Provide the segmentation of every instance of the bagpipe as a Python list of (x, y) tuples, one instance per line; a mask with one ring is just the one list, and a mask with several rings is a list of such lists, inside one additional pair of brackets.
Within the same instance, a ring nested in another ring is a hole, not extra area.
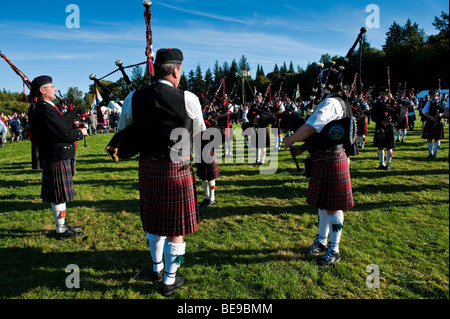
[[(339, 145), (343, 144), (349, 155), (353, 155), (357, 152), (355, 145), (357, 127), (356, 120), (353, 115), (348, 98), (344, 93), (332, 96), (339, 100), (344, 110), (344, 118), (329, 122), (320, 133), (316, 134), (305, 140), (309, 151), (316, 149), (316, 148), (331, 145)], [(336, 62), (331, 60), (328, 68), (323, 69), (324, 65), (320, 63), (317, 64), (316, 74), (313, 85), (313, 95), (309, 107), (313, 110), (329, 93), (334, 92), (343, 91), (343, 85), (344, 73), (348, 65), (358, 43), (361, 51), (363, 36), (367, 31), (367, 27), (362, 27), (355, 41), (340, 64), (336, 67)], [(295, 133), (305, 122), (305, 119), (299, 117), (295, 112), (290, 115), (286, 115), (282, 120), (282, 125), (287, 127)], [(291, 147), (291, 155), (296, 163), (298, 170), (299, 168), (298, 163), (293, 151), (295, 147)]]
[[(67, 99), (63, 97), (60, 91), (58, 90), (60, 96), (56, 95), (54, 96), (58, 99), (61, 109), (62, 105), (67, 105), (68, 109), (63, 115), (66, 122), (69, 127), (80, 128), (84, 128), (84, 125), (80, 124), (74, 124), (77, 120), (79, 115), (83, 114), (85, 111), (78, 107), (74, 107), (68, 103)], [(23, 83), (24, 89), (23, 93), (24, 95), (24, 102), (25, 100), (25, 86), (29, 89), (31, 93), (31, 87), (32, 83), (26, 75), (16, 66), (0, 51), (0, 57), (4, 59), (12, 69), (21, 79)], [(34, 138), (31, 126), (33, 122), (35, 104), (37, 103), (37, 97), (33, 96), (30, 94), (29, 97), (30, 106), (28, 114), (29, 116), (29, 124), (24, 128), (27, 133), (31, 141), (34, 145)], [(87, 143), (86, 136), (84, 136), (84, 146), (87, 147)]]
[[(117, 72), (121, 72), (128, 88), (130, 92), (136, 91), (126, 73), (126, 69), (145, 64), (146, 66), (146, 74), (151, 77), (153, 77), (155, 73), (153, 63), (155, 54), (152, 52), (153, 44), (153, 36), (151, 26), (152, 11), (151, 11), (152, 1), (143, 1), (143, 5), (145, 8), (144, 15), (146, 27), (146, 48), (145, 53), (147, 61), (129, 66), (123, 66), (123, 61), (118, 59), (115, 63), (118, 68), (114, 71), (99, 79), (96, 78), (95, 74), (91, 74), (89, 78), (95, 82), (95, 84), (101, 87), (111, 100), (122, 106), (122, 104), (106, 86), (101, 83), (101, 80)], [(139, 145), (136, 141), (136, 137), (140, 134), (137, 126), (133, 124), (116, 133), (108, 144), (105, 150), (110, 158), (117, 163), (120, 158), (131, 158), (139, 153)]]

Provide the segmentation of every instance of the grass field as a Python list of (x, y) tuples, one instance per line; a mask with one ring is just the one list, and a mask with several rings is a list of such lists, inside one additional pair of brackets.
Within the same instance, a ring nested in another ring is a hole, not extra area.
[[(420, 121), (408, 135), (404, 144), (398, 144), (390, 172), (376, 170), (378, 163), (376, 149), (372, 146), (373, 124), (369, 127), (366, 148), (350, 161), (355, 208), (345, 214), (344, 230), (341, 242), (342, 261), (332, 267), (318, 268), (315, 258), (305, 258), (301, 251), (311, 244), (317, 231), (317, 211), (304, 203), (308, 182), (298, 171), (285, 150), (280, 153), (277, 174), (261, 175), (258, 167), (247, 163), (220, 165), (221, 177), (217, 180), (216, 193), (217, 205), (200, 211), (201, 223), (197, 232), (186, 237), (187, 251), (184, 264), (179, 271), (187, 280), (186, 286), (176, 292), (172, 298), (195, 299), (442, 299), (449, 298), (449, 203), (448, 124), (445, 130), (446, 138), (442, 143), (437, 160), (429, 160), (425, 141), (421, 139)], [(32, 170), (30, 143), (8, 144), (0, 151), (0, 297), (8, 299), (92, 298), (113, 299), (163, 298), (160, 284), (153, 284), (150, 278), (151, 259), (139, 217), (139, 201), (136, 159), (112, 163), (103, 150), (113, 135), (109, 134), (88, 137), (88, 148), (80, 147), (77, 152), (76, 199), (67, 204), (68, 222), (73, 225), (82, 225), (86, 236), (59, 242), (54, 239), (54, 222), (50, 205), (40, 200), (40, 171)], [(67, 289), (66, 278), (71, 274), (65, 271), (69, 264), (76, 264), (80, 270), (80, 288)], [(374, 267), (378, 268), (380, 288), (369, 288), (365, 281)], [(204, 197), (201, 182), (197, 181), (198, 198), (201, 202)]]

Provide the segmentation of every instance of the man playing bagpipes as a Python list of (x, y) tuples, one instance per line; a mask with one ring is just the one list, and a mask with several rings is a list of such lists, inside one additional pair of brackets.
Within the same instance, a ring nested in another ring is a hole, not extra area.
[(374, 136), (373, 145), (378, 148), (377, 152), (380, 163), (377, 169), (382, 170), (390, 171), (390, 168), (393, 156), (393, 150), (396, 146), (394, 138), (394, 128), (398, 122), (403, 120), (406, 115), (405, 109), (399, 108), (396, 104), (396, 100), (389, 95), (388, 89), (382, 88), (380, 92), (380, 96), (374, 104), (371, 113), (371, 119), (376, 123)]
[[(199, 206), (200, 208), (209, 207), (216, 204), (215, 197), (215, 187), (216, 185), (215, 180), (220, 177), (220, 174), (217, 159), (214, 149), (211, 149), (208, 159), (203, 152), (205, 147), (215, 138), (212, 135), (209, 140), (201, 138), (201, 147), (200, 152), (201, 162), (197, 166), (197, 176), (202, 182), (205, 193), (205, 198)], [(215, 119), (217, 117), (217, 113), (212, 110), (208, 110), (208, 105), (210, 105), (210, 101), (206, 98), (200, 98), (200, 104), (202, 107), (204, 121), (207, 129), (219, 129), (218, 125)]]
[[(280, 126), (283, 113), (285, 112), (285, 104), (281, 99), (277, 97), (273, 102), (273, 103), (270, 109), (273, 115), (273, 119), (272, 128), (276, 129), (277, 131), (277, 135), (275, 138), (275, 145), (276, 149), (280, 150), (282, 141), (282, 131)], [(290, 103), (289, 99), (288, 97), (286, 103)]]
[(401, 142), (402, 144), (405, 140), (407, 134), (407, 130), (409, 126), (409, 119), (407, 115), (409, 112), (409, 110), (413, 109), (413, 105), (412, 101), (409, 100), (406, 95), (406, 91), (404, 92), (400, 92), (397, 98), (397, 107), (401, 108), (402, 109), (406, 109), (402, 112), (406, 112), (406, 115), (403, 120), (399, 121), (395, 127), (396, 131), (396, 142)]
[(254, 130), (254, 134), (252, 134), (252, 147), (256, 147), (256, 165), (265, 165), (266, 147), (270, 147), (270, 140), (269, 125), (273, 119), (273, 115), (268, 106), (263, 101), (263, 97), (261, 93), (260, 93), (255, 96), (254, 103), (250, 106), (248, 116), (247, 116), (249, 121), (253, 126)]
[(366, 101), (364, 101), (361, 95), (354, 95), (351, 100), (351, 104), (352, 110), (357, 122), (357, 129), (358, 149), (364, 149), (365, 144), (366, 140), (366, 135), (368, 134), (368, 130), (367, 115), (369, 111), (369, 106)]
[(107, 151), (114, 158), (121, 153), (121, 146), (128, 148), (129, 156), (139, 152), (140, 218), (149, 243), (153, 264), (153, 279), (157, 282), (163, 281), (163, 296), (170, 296), (185, 283), (185, 279), (176, 272), (183, 262), (186, 246), (183, 237), (196, 231), (199, 221), (199, 214), (194, 174), (190, 161), (192, 141), (192, 136), (206, 129), (198, 97), (191, 92), (180, 90), (178, 87), (182, 73), (183, 53), (178, 49), (161, 49), (157, 52), (154, 66), (156, 81), (151, 85), (128, 95), (124, 102), (119, 123), (119, 131), (108, 145)]
[(439, 92), (432, 90), (429, 91), (430, 101), (427, 102), (422, 111), (423, 115), (427, 118), (422, 134), (422, 138), (427, 140), (427, 145), (429, 152), (428, 158), (436, 159), (437, 155), (440, 145), (440, 140), (444, 138), (444, 126), (442, 122), (443, 114), (446, 108), (440, 103)]
[(30, 95), (32, 99), (38, 98), (34, 108), (33, 117), (30, 121), (30, 129), (33, 135), (33, 139), (37, 143), (39, 150), (39, 158), (43, 170), (42, 175), (42, 184), (41, 197), (43, 201), (51, 203), (56, 227), (56, 238), (61, 239), (80, 236), (84, 233), (78, 231), (81, 227), (72, 227), (67, 224), (65, 219), (66, 215), (66, 202), (74, 199), (75, 193), (73, 181), (73, 169), (70, 160), (75, 157), (75, 142), (82, 139), (88, 134), (86, 128), (73, 128), (75, 117), (65, 116), (63, 114), (54, 103), (56, 90), (52, 82), (52, 78), (48, 76), (41, 76), (34, 79), (31, 84)]
[(233, 155), (233, 137), (231, 132), (233, 123), (233, 119), (237, 119), (238, 114), (233, 112), (233, 106), (231, 102), (228, 98), (227, 94), (225, 94), (221, 102), (219, 102), (219, 107), (217, 108), (218, 114), (216, 117), (217, 124), (218, 124), (222, 133), (222, 139), (224, 147), (225, 153), (225, 158), (231, 158)]
[[(291, 147), (296, 142), (303, 141), (304, 143), (300, 148), (296, 148), (293, 156), (299, 155), (308, 150), (311, 156), (309, 172), (310, 177), (306, 199), (307, 203), (318, 210), (319, 220), (319, 226), (316, 238), (312, 245), (305, 251), (306, 255), (317, 256), (325, 251), (323, 256), (318, 259), (319, 266), (329, 266), (341, 260), (341, 255), (339, 246), (343, 228), (344, 218), (343, 210), (348, 210), (354, 207), (348, 157), (346, 153), (347, 148), (353, 147), (356, 139), (356, 125), (348, 99), (344, 92), (343, 80), (345, 67), (341, 64), (338, 69), (330, 68), (317, 72), (317, 87), (322, 89), (316, 91), (315, 101), (317, 97), (318, 104), (315, 110), (303, 125), (291, 136), (285, 138), (284, 142), (285, 148)], [(348, 63), (357, 44), (362, 45), (362, 36), (368, 28), (362, 27), (357, 39), (347, 54), (344, 63)]]
[[(326, 252), (318, 261), (319, 266), (331, 265), (341, 260), (339, 245), (343, 227), (344, 215), (343, 211), (351, 209), (354, 205), (349, 168), (349, 162), (343, 144), (334, 144), (329, 137), (332, 130), (334, 121), (350, 115), (350, 105), (342, 90), (342, 76), (338, 71), (330, 69), (327, 81), (322, 76), (321, 83), (328, 83), (325, 88), (327, 95), (318, 105), (315, 111), (308, 119), (293, 135), (286, 137), (284, 143), (286, 148), (299, 141), (306, 142), (301, 148), (297, 148), (294, 155), (299, 155), (307, 149), (311, 156), (310, 180), (306, 198), (308, 204), (318, 209), (319, 219), (319, 229), (314, 243), (305, 251), (306, 255), (318, 256), (321, 252)], [(328, 236), (331, 241), (327, 246)]]

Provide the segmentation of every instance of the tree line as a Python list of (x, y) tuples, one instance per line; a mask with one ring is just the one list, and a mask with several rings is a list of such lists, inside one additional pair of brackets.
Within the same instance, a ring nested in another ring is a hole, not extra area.
[[(366, 90), (370, 87), (375, 89), (374, 94), (382, 87), (387, 87), (387, 70), (389, 66), (392, 91), (395, 92), (406, 84), (408, 91), (413, 89), (416, 93), (426, 89), (437, 89), (439, 78), (442, 88), (448, 88), (449, 68), (449, 14), (442, 11), (440, 17), (435, 17), (433, 24), (438, 33), (434, 35), (427, 36), (418, 24), (409, 19), (403, 26), (394, 21), (386, 35), (386, 40), (381, 49), (372, 48), (365, 34), (362, 49), (362, 69), (361, 74), (363, 86)], [(317, 63), (324, 63), (327, 68), (331, 60), (340, 63), (344, 58), (340, 56), (334, 56), (324, 53), (317, 62), (310, 63), (304, 68), (298, 66), (294, 67), (293, 62), (276, 64), (271, 72), (265, 73), (263, 67), (258, 64), (256, 70), (254, 78), (242, 71), (250, 71), (251, 67), (244, 54), (239, 60), (233, 59), (230, 63), (226, 61), (221, 64), (217, 60), (212, 68), (208, 67), (204, 73), (200, 64), (194, 70), (190, 70), (187, 74), (183, 72), (180, 83), (180, 89), (188, 90), (199, 96), (214, 96), (223, 78), (224, 81), (218, 96), (222, 96), (223, 85), (228, 96), (234, 91), (233, 97), (240, 103), (244, 95), (247, 102), (252, 100), (255, 90), (264, 93), (270, 84), (272, 96), (278, 94), (292, 98), (299, 86), (301, 99), (305, 101), (309, 101), (316, 72)], [(0, 112), (8, 113), (26, 111), (29, 104), (22, 102), (24, 94), (7, 92), (3, 89), (0, 93)], [(71, 103), (88, 109), (93, 99), (94, 85), (90, 85), (89, 92), (84, 93), (76, 87), (70, 87), (64, 97)], [(121, 101), (129, 94), (124, 78), (114, 82), (103, 80), (102, 83)], [(133, 68), (130, 78), (135, 89), (139, 89), (151, 83), (151, 78), (144, 73), (141, 66)], [(347, 83), (351, 85), (355, 74), (359, 72), (358, 64), (354, 62), (347, 68), (345, 78)], [(98, 88), (104, 99), (108, 96)], [(357, 61), (357, 51), (351, 61)]]

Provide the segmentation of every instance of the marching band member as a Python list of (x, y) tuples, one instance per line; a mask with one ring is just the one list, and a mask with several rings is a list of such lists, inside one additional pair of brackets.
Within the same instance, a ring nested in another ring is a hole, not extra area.
[(75, 142), (82, 139), (87, 133), (86, 128), (76, 129), (72, 129), (73, 121), (69, 124), (67, 119), (53, 102), (57, 91), (52, 82), (52, 78), (48, 76), (39, 76), (32, 81), (30, 94), (33, 98), (37, 96), (37, 102), (34, 109), (33, 118), (30, 122), (34, 138), (39, 148), (39, 158), (43, 169), (42, 176), (42, 184), (41, 197), (43, 201), (51, 203), (55, 221), (56, 233), (56, 240), (84, 235), (82, 232), (78, 232), (81, 228), (77, 226), (72, 227), (66, 224), (66, 202), (74, 199), (75, 193), (73, 181), (73, 168), (70, 161), (75, 155)]
[[(198, 206), (201, 208), (205, 207), (209, 207), (216, 204), (215, 197), (215, 193), (216, 185), (215, 180), (220, 177), (220, 174), (216, 155), (214, 149), (211, 150), (212, 159), (211, 163), (206, 162), (203, 156), (203, 150), (205, 146), (211, 142), (211, 140), (205, 140), (201, 139), (201, 162), (197, 166), (197, 175), (202, 182), (203, 187), (205, 192), (205, 200)], [(209, 99), (204, 98), (200, 98), (200, 103), (204, 112), (203, 115), (205, 123), (207, 129), (212, 128), (217, 128), (217, 125), (214, 119), (215, 115), (208, 111), (207, 107), (210, 103)]]
[[(343, 211), (351, 209), (354, 205), (348, 159), (343, 145), (331, 145), (327, 139), (328, 133), (322, 132), (326, 125), (332, 121), (343, 118), (346, 111), (341, 103), (345, 103), (347, 108), (351, 107), (342, 95), (336, 95), (342, 93), (342, 78), (338, 71), (332, 70), (329, 77), (326, 98), (320, 102), (316, 109), (306, 122), (293, 135), (286, 137), (284, 143), (286, 148), (299, 141), (305, 141), (308, 150), (312, 158), (311, 171), (306, 200), (309, 205), (318, 209), (319, 219), (319, 228), (317, 237), (313, 244), (306, 250), (306, 254), (317, 256), (321, 253), (326, 252), (318, 261), (319, 266), (328, 266), (340, 261), (341, 257), (339, 245), (343, 227), (344, 217)], [(299, 155), (305, 151), (304, 147), (298, 148), (295, 155)], [(327, 246), (328, 236), (331, 241)]]
[(178, 87), (182, 73), (183, 53), (178, 49), (161, 49), (157, 52), (154, 66), (157, 80), (154, 84), (130, 94), (124, 102), (121, 117), (119, 121), (119, 129), (121, 130), (133, 124), (142, 133), (136, 138), (140, 140), (139, 173), (141, 222), (148, 239), (153, 265), (153, 279), (158, 282), (163, 281), (163, 296), (170, 296), (185, 283), (185, 279), (176, 273), (183, 262), (186, 249), (185, 236), (196, 231), (199, 221), (199, 215), (197, 197), (195, 186), (195, 178), (190, 160), (191, 142), (181, 138), (176, 144), (171, 135), (178, 129), (191, 135), (202, 132), (206, 129), (198, 97), (191, 92), (180, 90)]
[[(371, 113), (371, 118), (376, 124), (374, 138), (373, 142), (374, 146), (379, 148), (377, 152), (380, 163), (377, 169), (382, 170), (390, 171), (390, 167), (393, 156), (393, 149), (396, 147), (394, 137), (394, 127), (399, 119), (401, 121), (400, 110), (396, 106), (395, 100), (391, 97), (389, 97), (386, 89), (382, 89), (380, 92), (380, 96), (374, 104)], [(386, 161), (385, 158), (385, 148), (386, 150)]]
[(437, 155), (440, 145), (440, 140), (444, 138), (444, 126), (442, 122), (443, 113), (445, 109), (439, 101), (439, 93), (432, 90), (429, 93), (431, 99), (424, 107), (422, 111), (423, 115), (427, 118), (425, 126), (422, 134), (422, 138), (427, 140), (427, 144), (429, 152), (428, 158), (436, 159)]
[(270, 121), (273, 117), (273, 116), (270, 110), (263, 102), (263, 98), (261, 92), (255, 96), (254, 102), (251, 106), (248, 115), (248, 119), (255, 129), (255, 134), (252, 135), (252, 146), (256, 146), (256, 165), (265, 165), (266, 147), (270, 147), (270, 138), (269, 127)]

